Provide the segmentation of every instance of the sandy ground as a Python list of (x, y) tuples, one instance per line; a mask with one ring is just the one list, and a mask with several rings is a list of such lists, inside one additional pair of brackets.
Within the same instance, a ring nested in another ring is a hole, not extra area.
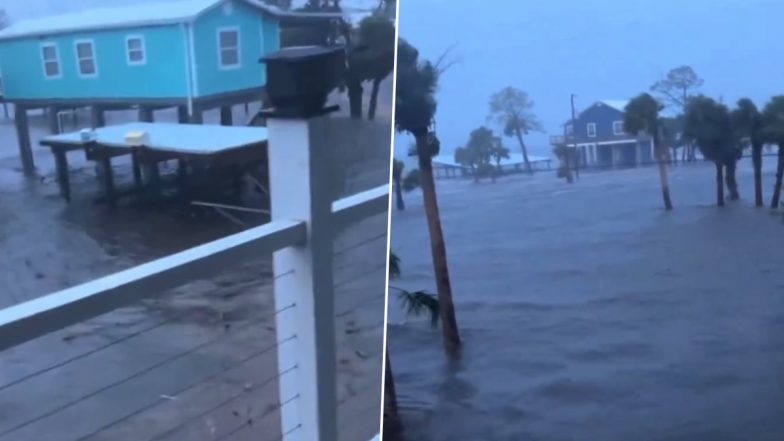
[[(459, 325), (465, 342), (463, 358), (457, 363), (445, 362), (439, 332), (421, 320), (405, 319), (395, 301), (390, 308), (389, 346), (408, 441), (512, 440), (773, 441), (784, 439), (784, 381), (784, 305), (781, 249), (782, 214), (749, 206), (752, 192), (750, 166), (746, 160), (738, 171), (743, 199), (720, 209), (714, 206), (713, 167), (708, 164), (681, 166), (670, 169), (674, 212), (662, 211), (656, 168), (586, 173), (572, 186), (549, 175), (517, 176), (491, 182), (438, 181), (438, 191)], [(434, 289), (426, 227), (420, 193), (407, 194), (407, 211), (393, 213), (391, 244), (402, 260), (403, 277), (394, 284), (413, 289)], [(770, 196), (774, 161), (766, 157), (765, 191)]]
[[(273, 300), (271, 290), (271, 256), (261, 256), (211, 279), (202, 281), (196, 273), (189, 285), (6, 351), (0, 373), (0, 440), (233, 440), (279, 440), (278, 408), (296, 401), (296, 396), (278, 399)], [(99, 193), (93, 167), (71, 154), (74, 201), (68, 205), (60, 199), (53, 179), (53, 161), (47, 149), (35, 148), (39, 177), (25, 180), (20, 173), (13, 128), (9, 121), (0, 122), (0, 275), (2, 306), (15, 304), (238, 231), (242, 228), (209, 211), (189, 210), (164, 204), (146, 205), (126, 203), (113, 213), (91, 201)], [(378, 431), (384, 302), (384, 273), (386, 258), (386, 215), (379, 215), (352, 226), (336, 238), (335, 257), (339, 359), (339, 424), (342, 441), (367, 440)], [(374, 130), (378, 138), (366, 140), (361, 160), (346, 166), (344, 195), (383, 184), (388, 180), (388, 132)], [(108, 114), (108, 124), (133, 119), (133, 113), (115, 112)], [(34, 118), (34, 143), (44, 134), (43, 122)], [(120, 162), (115, 167), (121, 179), (129, 179), (128, 165)], [(173, 120), (173, 112), (156, 112), (158, 120)], [(236, 107), (235, 121), (245, 121), (244, 109)], [(206, 123), (217, 122), (217, 114), (207, 114)], [(280, 335), (281, 344), (297, 344)]]

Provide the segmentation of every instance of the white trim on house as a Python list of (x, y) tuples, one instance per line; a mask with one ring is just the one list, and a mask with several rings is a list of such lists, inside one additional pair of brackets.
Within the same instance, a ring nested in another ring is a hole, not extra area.
[[(125, 41), (125, 45), (126, 61), (129, 66), (139, 66), (146, 65), (146, 40), (144, 35), (140, 34), (132, 34), (126, 36)], [(131, 60), (131, 52), (141, 52), (141, 60)], [(140, 47), (136, 49), (131, 49), (130, 44), (131, 40), (138, 40), (140, 43)]]
[(574, 127), (572, 123), (570, 123), (565, 126), (565, 132), (566, 136), (569, 136), (573, 135), (574, 131)]
[(603, 145), (628, 144), (626, 143), (637, 143), (639, 140), (635, 138), (630, 138), (625, 140), (601, 141), (596, 141), (586, 142), (574, 144), (570, 144), (570, 146), (573, 145), (581, 146), (596, 145), (598, 146)]
[(190, 67), (192, 78), (192, 88), (193, 96), (197, 97), (200, 96), (200, 92), (197, 60), (195, 47), (194, 22), (187, 25), (188, 32), (189, 46)]
[[(58, 79), (62, 78), (63, 73), (61, 59), (58, 46), (56, 42), (42, 42), (39, 47), (42, 64), (43, 74), (45, 79)], [(57, 75), (49, 75), (47, 68), (47, 63), (56, 63), (57, 69)], [(45, 56), (45, 49), (50, 47), (54, 49), (54, 59), (50, 59), (48, 60)]]
[[(76, 60), (76, 64), (77, 72), (80, 78), (98, 78), (98, 70), (96, 50), (94, 39), (87, 39), (78, 39), (74, 40), (74, 53)], [(79, 45), (89, 44), (90, 50), (90, 57), (81, 57), (79, 53)], [(88, 61), (92, 61), (93, 73), (84, 73), (82, 70), (82, 61)]]
[[(216, 30), (218, 66), (220, 70), (230, 70), (242, 68), (241, 51), (241, 34), (239, 26), (232, 26), (230, 27), (223, 27)], [(223, 47), (221, 38), (222, 34), (233, 32), (236, 34), (236, 46), (231, 46)], [(236, 51), (236, 64), (224, 64), (223, 55), (225, 51), (230, 51), (232, 50)]]
[[(613, 122), (613, 134), (616, 135), (623, 135), (625, 134), (623, 126), (623, 121), (617, 120)], [(618, 129), (618, 126), (620, 126), (620, 129)]]
[(2, 69), (0, 67), (0, 96), (1, 98), (4, 94), (4, 81), (2, 73)]
[(587, 136), (593, 138), (597, 136), (596, 131), (596, 123), (587, 123), (586, 128), (586, 130)]
[(187, 76), (186, 80), (187, 86), (187, 111), (189, 116), (193, 116), (194, 76), (192, 58), (193, 54), (191, 36), (189, 30), (192, 25), (183, 23), (180, 27), (182, 31), (185, 48), (185, 63)]

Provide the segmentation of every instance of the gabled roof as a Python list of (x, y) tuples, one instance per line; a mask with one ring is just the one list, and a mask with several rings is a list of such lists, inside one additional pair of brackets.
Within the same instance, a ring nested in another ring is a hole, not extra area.
[[(42, 36), (82, 31), (152, 26), (170, 24), (176, 24), (193, 21), (202, 14), (228, 0), (167, 0), (167, 1), (91, 9), (53, 16), (22, 20), (13, 24), (0, 32), (0, 40), (12, 39), (33, 36)], [(244, 3), (264, 12), (278, 16), (298, 16), (302, 14), (285, 12), (256, 0), (231, 0)]]
[[(621, 112), (624, 112), (626, 106), (630, 100), (600, 100), (583, 110), (577, 113), (577, 118), (581, 117), (583, 113), (601, 104), (605, 105)], [(561, 125), (563, 126), (568, 124), (573, 121), (570, 119)]]

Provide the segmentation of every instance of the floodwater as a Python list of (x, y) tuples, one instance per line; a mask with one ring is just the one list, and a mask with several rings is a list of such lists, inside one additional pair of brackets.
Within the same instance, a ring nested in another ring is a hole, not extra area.
[[(669, 169), (675, 211), (663, 212), (656, 168), (586, 173), (572, 186), (548, 174), (508, 177), (497, 182), (437, 181), (437, 185), (458, 322), (464, 343), (462, 359), (450, 363), (443, 354), (439, 331), (431, 329), (426, 320), (406, 318), (392, 300), (389, 315), (389, 347), (407, 441), (505, 440), (700, 441), (784, 440), (784, 256), (781, 252), (782, 214), (751, 207), (752, 184), (749, 160), (740, 165), (739, 178), (743, 200), (715, 208), (714, 168), (709, 164), (683, 165)], [(421, 194), (409, 193), (406, 211), (393, 213), (391, 247), (402, 260), (402, 277), (392, 285), (435, 291)], [(765, 189), (769, 197), (775, 158), (766, 158)]]
[[(107, 440), (272, 440), (291, 428), (280, 428), (279, 408), (295, 404), (297, 397), (278, 397), (276, 345), (296, 344), (295, 340), (275, 335), (275, 308), (272, 295), (271, 256), (262, 255), (207, 280), (195, 273), (190, 284), (116, 311), (5, 351), (0, 372), (0, 440), (46, 441)], [(0, 123), (0, 305), (6, 307), (237, 232), (244, 228), (209, 210), (168, 203), (148, 204), (125, 202), (114, 212), (92, 202), (100, 192), (93, 167), (75, 153), (71, 155), (73, 200), (69, 205), (59, 198), (51, 155), (46, 148), (34, 147), (39, 176), (30, 180), (21, 176), (12, 122), (5, 120)], [(383, 326), (387, 215), (379, 215), (358, 223), (340, 234), (335, 243), (335, 271), (339, 386), (338, 423), (342, 441), (365, 441), (378, 432)], [(367, 148), (355, 164), (346, 164), (345, 195), (388, 182), (389, 130), (370, 130), (376, 137), (364, 140)], [(109, 124), (133, 120), (133, 112), (111, 112), (107, 119)], [(131, 182), (129, 165), (119, 161), (115, 166), (119, 181)], [(34, 118), (34, 144), (44, 134), (42, 118)], [(159, 121), (176, 118), (174, 112), (155, 112)], [(234, 109), (238, 125), (247, 116), (240, 106)], [(246, 216), (241, 218), (249, 227), (265, 220)], [(208, 114), (205, 122), (216, 123), (218, 114)], [(251, 196), (246, 204), (260, 203)]]

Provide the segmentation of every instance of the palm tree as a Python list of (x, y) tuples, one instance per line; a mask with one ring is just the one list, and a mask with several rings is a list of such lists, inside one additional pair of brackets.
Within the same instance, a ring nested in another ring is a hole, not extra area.
[(418, 51), (401, 38), (398, 47), (398, 56), (395, 122), (396, 129), (400, 132), (407, 132), (413, 135), (416, 141), (416, 154), (418, 158), (422, 191), (431, 244), (431, 249), (437, 288), (445, 349), (450, 354), (456, 354), (460, 346), (460, 339), (455, 314), (447, 262), (445, 245), (438, 207), (433, 174), (432, 159), (438, 152), (440, 143), (431, 129), (437, 106), (434, 96), (441, 71), (438, 66), (426, 61), (419, 61)]
[(496, 163), (497, 172), (500, 174), (502, 173), (502, 169), (501, 162), (504, 159), (509, 159), (510, 155), (508, 154), (510, 153), (509, 149), (503, 146), (502, 141), (500, 137), (494, 137), (494, 146), (492, 150), (491, 154)]
[(402, 194), (402, 174), (405, 167), (405, 164), (401, 161), (397, 159), (393, 159), (393, 167), (392, 174), (396, 197), (396, 201), (397, 209), (401, 211), (405, 209), (405, 205)]
[(662, 142), (662, 127), (659, 116), (659, 112), (663, 109), (663, 105), (647, 93), (642, 93), (630, 101), (624, 109), (624, 131), (628, 133), (635, 134), (643, 132), (652, 137), (657, 158), (661, 188), (664, 205), (666, 210), (672, 210), (673, 207), (670, 196), (667, 172), (667, 151)]
[[(706, 96), (700, 95), (690, 99), (686, 107), (684, 131), (684, 136), (689, 140), (696, 143), (704, 156), (716, 165), (717, 205), (724, 206), (724, 171), (726, 167), (733, 176), (730, 180), (734, 180), (734, 165), (737, 160), (735, 156), (735, 142), (729, 109), (725, 106)], [(731, 192), (737, 193), (737, 188), (732, 188), (733, 184), (728, 181)]]
[(506, 136), (515, 136), (519, 143), (522, 153), (525, 165), (527, 171), (532, 174), (533, 172), (528, 156), (527, 148), (524, 141), (523, 136), (532, 131), (541, 131), (541, 125), (531, 110), (535, 106), (526, 93), (518, 89), (511, 87), (506, 87), (493, 95), (490, 101), (490, 114), (489, 119), (494, 120), (503, 127), (503, 131)]
[(754, 174), (755, 205), (758, 207), (763, 207), (762, 172), (762, 152), (764, 144), (762, 115), (754, 103), (749, 98), (744, 98), (737, 101), (737, 106), (732, 112), (733, 125), (738, 133), (738, 135), (748, 139), (748, 143), (751, 145)]
[(784, 174), (784, 95), (774, 96), (766, 105), (763, 111), (763, 133), (766, 140), (771, 143), (777, 144), (778, 148), (777, 168), (773, 196), (771, 202), (771, 208), (777, 208), (779, 204), (780, 193)]

